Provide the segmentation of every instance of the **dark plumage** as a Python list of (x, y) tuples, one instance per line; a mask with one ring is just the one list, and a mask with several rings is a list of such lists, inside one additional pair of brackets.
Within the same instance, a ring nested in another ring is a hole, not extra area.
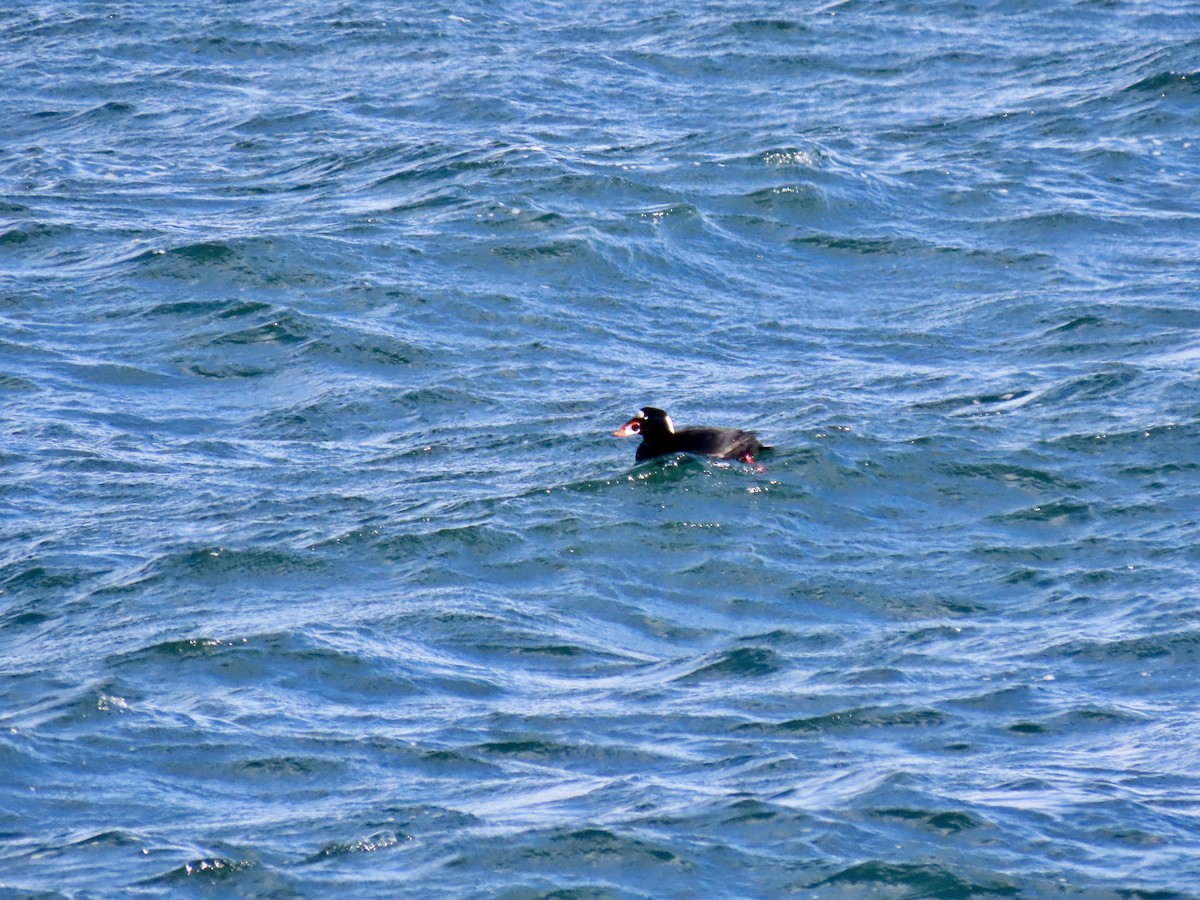
[(734, 459), (749, 463), (754, 462), (754, 456), (765, 448), (753, 433), (731, 428), (693, 427), (676, 430), (668, 414), (660, 408), (647, 407), (639, 410), (636, 415), (612, 434), (617, 437), (640, 435), (643, 439), (636, 452), (636, 461), (641, 462), (665, 455), (685, 453), (724, 459)]

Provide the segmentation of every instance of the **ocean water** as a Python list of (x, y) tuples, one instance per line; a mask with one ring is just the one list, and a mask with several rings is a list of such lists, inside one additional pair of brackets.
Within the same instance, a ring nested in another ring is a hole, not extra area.
[[(1200, 896), (1200, 12), (1192, 0), (960, 0), (664, 3), (48, 2), (0, 13), (0, 896), (494, 897), (1177, 898)], [(759, 467), (684, 458), (641, 466), (611, 431), (643, 404), (667, 407), (677, 422), (753, 428), (773, 449)]]

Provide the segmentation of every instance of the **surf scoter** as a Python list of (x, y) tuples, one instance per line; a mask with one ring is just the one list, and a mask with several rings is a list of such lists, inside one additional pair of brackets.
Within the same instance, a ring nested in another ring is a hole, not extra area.
[(636, 452), (636, 461), (640, 462), (666, 455), (685, 453), (753, 463), (755, 454), (765, 449), (754, 433), (731, 428), (692, 427), (676, 430), (669, 415), (662, 409), (651, 407), (641, 408), (628, 422), (612, 433), (616, 437), (642, 436), (642, 441)]

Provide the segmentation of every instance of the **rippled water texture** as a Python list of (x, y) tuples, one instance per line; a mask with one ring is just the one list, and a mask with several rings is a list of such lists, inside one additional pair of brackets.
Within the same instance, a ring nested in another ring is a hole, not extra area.
[[(706, 897), (1200, 897), (1200, 296), (1200, 14), (1193, 2), (917, 2), (504, 4), (51, 2), (0, 11), (0, 466), (0, 896)], [(679, 423), (751, 427), (774, 447), (762, 467), (680, 458), (642, 466), (610, 432), (643, 404), (665, 406)]]

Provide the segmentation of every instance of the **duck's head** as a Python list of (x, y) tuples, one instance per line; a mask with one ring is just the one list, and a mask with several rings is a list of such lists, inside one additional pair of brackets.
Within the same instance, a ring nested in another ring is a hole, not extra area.
[(612, 434), (616, 437), (626, 437), (640, 435), (644, 438), (653, 438), (660, 435), (670, 434), (674, 432), (674, 428), (671, 418), (664, 410), (653, 407), (645, 407), (638, 410), (633, 417)]

